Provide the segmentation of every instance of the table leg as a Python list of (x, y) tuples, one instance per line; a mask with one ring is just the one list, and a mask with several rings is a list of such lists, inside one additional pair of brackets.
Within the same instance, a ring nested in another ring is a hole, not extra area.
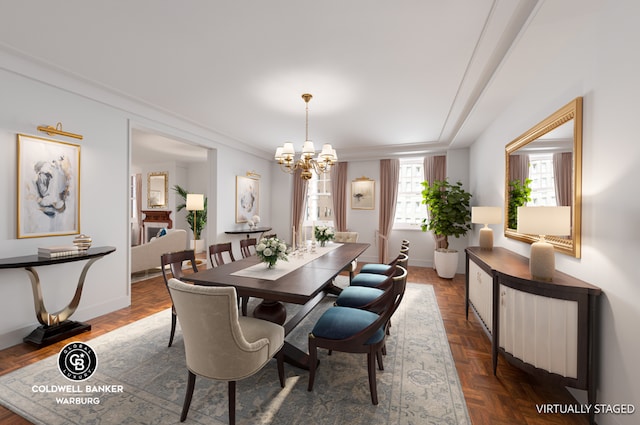
[(91, 259), (84, 265), (73, 297), (67, 306), (55, 313), (49, 313), (45, 307), (41, 287), (39, 276), (34, 268), (30, 267), (25, 268), (31, 281), (36, 316), (41, 326), (35, 329), (31, 334), (24, 338), (24, 341), (40, 346), (48, 345), (89, 330), (91, 329), (91, 325), (85, 323), (72, 321), (67, 319), (76, 311), (79, 304), (87, 272), (90, 266), (101, 257)]
[(282, 325), (285, 323), (287, 314), (285, 306), (279, 301), (274, 301), (264, 300), (255, 308), (253, 313), (254, 317), (265, 320)]

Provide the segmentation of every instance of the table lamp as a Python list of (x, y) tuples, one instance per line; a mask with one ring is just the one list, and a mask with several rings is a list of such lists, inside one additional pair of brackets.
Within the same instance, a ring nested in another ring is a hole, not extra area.
[(502, 211), (501, 207), (472, 207), (471, 222), (477, 224), (484, 224), (484, 227), (480, 229), (479, 244), (481, 249), (491, 250), (493, 247), (493, 230), (487, 226), (490, 224), (498, 224), (502, 222)]
[(204, 211), (204, 194), (187, 194), (186, 201), (186, 209), (189, 211), (194, 211), (193, 227), (194, 235), (194, 240), (198, 240), (199, 236), (197, 232), (197, 227), (196, 223), (197, 215), (197, 211)]
[(554, 246), (545, 241), (545, 236), (551, 235), (558, 236), (565, 236), (570, 234), (570, 222), (571, 208), (567, 206), (560, 207), (518, 207), (517, 212), (517, 231), (521, 233), (539, 236), (539, 241), (535, 242), (531, 245), (530, 263), (530, 273), (534, 279), (546, 281), (552, 281), (553, 275), (555, 268), (555, 259)]

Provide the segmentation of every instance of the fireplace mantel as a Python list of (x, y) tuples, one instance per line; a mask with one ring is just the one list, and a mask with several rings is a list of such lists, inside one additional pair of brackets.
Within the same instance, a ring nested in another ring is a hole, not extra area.
[[(144, 232), (144, 238), (143, 243), (149, 242), (151, 238), (155, 236), (158, 231), (163, 228), (172, 228), (173, 223), (170, 217), (172, 211), (168, 210), (142, 210), (142, 213), (146, 215), (142, 221)], [(157, 229), (155, 234), (151, 231)]]

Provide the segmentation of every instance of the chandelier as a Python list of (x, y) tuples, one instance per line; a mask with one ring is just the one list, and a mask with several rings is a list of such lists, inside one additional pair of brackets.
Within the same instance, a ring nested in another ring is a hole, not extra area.
[(308, 136), (308, 115), (309, 111), (308, 104), (312, 97), (312, 94), (304, 93), (302, 97), (306, 105), (305, 112), (306, 110), (306, 135), (301, 154), (299, 159), (295, 160), (295, 152), (292, 142), (286, 142), (283, 146), (276, 148), (275, 159), (283, 171), (292, 174), (298, 169), (302, 170), (301, 176), (303, 180), (308, 180), (312, 178), (312, 169), (319, 175), (328, 172), (337, 161), (337, 157), (335, 149), (329, 144), (324, 144), (321, 151), (315, 159), (314, 156), (316, 153), (314, 145)]

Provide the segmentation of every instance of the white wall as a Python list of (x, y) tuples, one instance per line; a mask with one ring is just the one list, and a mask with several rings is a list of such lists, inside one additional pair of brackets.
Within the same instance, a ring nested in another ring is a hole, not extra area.
[[(602, 14), (589, 33), (575, 37), (572, 45), (558, 56), (553, 66), (540, 73), (538, 77), (474, 144), (471, 150), (470, 172), (475, 205), (504, 205), (504, 146), (539, 121), (577, 96), (584, 96), (582, 234), (582, 259), (556, 254), (556, 265), (558, 269), (600, 287), (604, 293), (600, 296), (599, 384), (598, 403), (635, 403), (636, 409), (640, 409), (640, 339), (635, 325), (640, 322), (640, 282), (637, 262), (640, 257), (640, 199), (635, 192), (637, 166), (640, 161), (637, 124), (637, 100), (640, 96), (640, 85), (637, 80), (640, 70), (640, 57), (629, 49), (629, 40), (640, 40), (640, 29), (635, 18), (640, 14), (640, 4), (634, 1), (609, 2), (609, 10)], [(494, 228), (496, 244), (528, 256), (529, 245), (502, 237), (502, 230)], [(634, 415), (599, 415), (598, 424), (637, 424), (639, 412)], [(585, 393), (573, 391), (581, 400)], [(477, 241), (477, 229), (474, 228), (473, 240)]]
[[(0, 258), (36, 254), (38, 246), (70, 244), (74, 236), (16, 239), (17, 214), (15, 206), (17, 197), (17, 133), (36, 135), (38, 125), (54, 125), (61, 120), (65, 130), (82, 134), (85, 139), (77, 143), (81, 146), (81, 231), (92, 236), (94, 246), (115, 245), (116, 251), (95, 263), (89, 271), (79, 307), (71, 319), (84, 321), (130, 305), (129, 246), (130, 242), (129, 205), (130, 145), (131, 128), (140, 127), (211, 149), (208, 164), (182, 170), (176, 165), (169, 174), (187, 182), (195, 190), (202, 190), (209, 197), (209, 221), (205, 232), (207, 241), (216, 241), (225, 231), (235, 227), (235, 177), (251, 170), (262, 174), (261, 193), (261, 213), (265, 224), (269, 224), (271, 209), (271, 160), (228, 147), (235, 142), (144, 106), (135, 104), (80, 82), (0, 52), (0, 145), (4, 148), (1, 157), (0, 200), (4, 206), (0, 221)], [(24, 270), (0, 270), (0, 310), (4, 313), (0, 325), (0, 349), (22, 342), (22, 338), (39, 325), (35, 317), (30, 281)], [(73, 295), (83, 262), (38, 268), (48, 311), (56, 311), (67, 305)]]

